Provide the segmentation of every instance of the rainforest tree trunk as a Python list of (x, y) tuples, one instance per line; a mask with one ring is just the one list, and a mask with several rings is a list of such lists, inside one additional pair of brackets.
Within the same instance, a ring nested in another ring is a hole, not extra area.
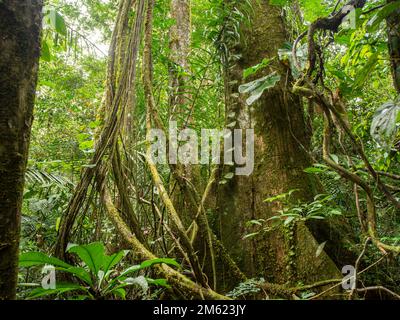
[[(170, 7), (171, 17), (175, 23), (171, 26), (169, 48), (170, 46), (170, 60), (169, 79), (171, 92), (170, 97), (170, 120), (176, 121), (179, 129), (191, 127), (192, 123), (191, 93), (188, 84), (188, 74), (190, 73), (189, 58), (191, 47), (191, 0), (171, 0)], [(197, 209), (190, 197), (193, 192), (188, 186), (185, 180), (196, 186), (199, 174), (198, 169), (196, 165), (179, 165), (175, 167), (177, 174), (181, 177), (180, 182), (173, 178), (171, 181), (171, 186), (173, 193), (173, 201), (175, 206), (186, 225), (190, 224)]]
[[(318, 280), (339, 277), (338, 269), (325, 252), (316, 257), (318, 243), (305, 225), (300, 223), (293, 227), (280, 227), (274, 231), (262, 232), (253, 238), (242, 240), (243, 236), (256, 230), (246, 227), (246, 222), (259, 219), (266, 221), (277, 213), (282, 206), (263, 202), (267, 198), (296, 189), (300, 190), (294, 194), (298, 200), (307, 201), (312, 200), (317, 188), (315, 181), (302, 170), (311, 165), (307, 152), (310, 142), (305, 125), (302, 102), (300, 98), (291, 94), (289, 85), (291, 81), (290, 70), (277, 59), (278, 51), (288, 40), (284, 21), (280, 7), (270, 5), (268, 1), (251, 0), (250, 26), (245, 22), (240, 23), (240, 38), (234, 43), (229, 44), (229, 53), (226, 59), (229, 63), (226, 69), (227, 123), (231, 123), (233, 114), (237, 123), (235, 127), (243, 129), (254, 128), (255, 134), (255, 166), (251, 176), (237, 176), (220, 189), (218, 203), (218, 210), (220, 215), (219, 234), (225, 246), (231, 255), (248, 277), (262, 277), (267, 281), (278, 283), (294, 282), (301, 280), (308, 283)], [(261, 98), (250, 107), (245, 104), (246, 96), (238, 95), (239, 85), (274, 72), (280, 74), (281, 80), (276, 87), (265, 92)], [(256, 74), (253, 78), (243, 79), (243, 71), (260, 63), (265, 58), (275, 58), (270, 66)], [(224, 274), (222, 269), (223, 277), (228, 289), (235, 280), (230, 278), (231, 274)], [(246, 11), (245, 4), (241, 4), (238, 9)], [(227, 1), (229, 6), (237, 1)]]
[(191, 37), (191, 9), (190, 0), (171, 0), (170, 8), (171, 10), (171, 17), (174, 21), (174, 23), (171, 27), (170, 32), (170, 48), (171, 52), (170, 57), (170, 82), (171, 94), (170, 98), (171, 116), (175, 121), (178, 116), (184, 122), (189, 115), (188, 111), (190, 95), (188, 92), (187, 84), (189, 68), (189, 63), (188, 58), (190, 53)]
[[(394, 85), (398, 93), (400, 93), (400, 9), (396, 9), (387, 19), (388, 41), (389, 51), (392, 69), (392, 73), (394, 81)], [(394, 0), (388, 0), (388, 3), (396, 1)]]
[(42, 0), (33, 1), (29, 0), (24, 1), (4, 0), (0, 2), (0, 280), (0, 299), (15, 299), (18, 270), (18, 254), (20, 230), (21, 210), (24, 182), (24, 176), (26, 167), (32, 120), (32, 116), (37, 78), (38, 62), (40, 54), (40, 38), (42, 7)]

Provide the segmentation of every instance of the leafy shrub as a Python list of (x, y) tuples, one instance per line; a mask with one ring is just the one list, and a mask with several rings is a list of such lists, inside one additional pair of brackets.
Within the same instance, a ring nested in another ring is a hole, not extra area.
[(141, 287), (144, 293), (147, 292), (149, 285), (168, 287), (166, 279), (153, 279), (137, 274), (142, 270), (148, 269), (157, 264), (166, 264), (180, 268), (180, 266), (175, 260), (168, 258), (159, 258), (145, 261), (140, 264), (129, 267), (120, 272), (116, 271), (116, 267), (126, 255), (128, 251), (121, 251), (112, 255), (105, 254), (105, 249), (102, 243), (95, 242), (87, 245), (70, 245), (66, 252), (72, 253), (77, 255), (82, 262), (78, 265), (74, 266), (54, 257), (52, 257), (40, 252), (30, 252), (21, 254), (19, 262), (20, 267), (44, 266), (43, 271), (47, 271), (51, 265), (57, 271), (70, 274), (77, 281), (69, 283), (61, 283), (47, 289), (37, 284), (30, 284), (28, 285), (36, 287), (30, 291), (27, 298), (30, 299), (35, 299), (47, 296), (54, 296), (58, 298), (79, 299), (94, 299), (115, 298), (126, 299), (126, 287), (137, 285)]

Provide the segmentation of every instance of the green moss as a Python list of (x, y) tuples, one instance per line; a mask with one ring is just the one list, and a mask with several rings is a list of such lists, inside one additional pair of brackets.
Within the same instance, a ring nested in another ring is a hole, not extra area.
[(294, 283), (297, 281), (296, 262), (296, 244), (295, 235), (296, 223), (291, 223), (282, 227), (285, 239), (285, 242), (287, 250), (285, 258), (286, 270), (287, 278), (289, 283)]

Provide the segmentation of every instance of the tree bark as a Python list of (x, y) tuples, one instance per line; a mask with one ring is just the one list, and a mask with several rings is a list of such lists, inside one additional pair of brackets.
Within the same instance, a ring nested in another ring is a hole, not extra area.
[(169, 44), (171, 52), (170, 57), (170, 87), (172, 91), (170, 97), (171, 117), (174, 121), (179, 115), (184, 122), (189, 115), (188, 111), (190, 94), (188, 94), (187, 83), (187, 75), (189, 71), (189, 65), (188, 58), (190, 53), (191, 35), (191, 9), (190, 0), (171, 0), (170, 8), (171, 14), (171, 18), (176, 22), (171, 26), (170, 33), (170, 44)]
[[(295, 194), (298, 200), (311, 201), (317, 189), (317, 183), (303, 171), (311, 163), (307, 153), (310, 143), (305, 124), (302, 104), (300, 98), (290, 93), (288, 85), (291, 81), (288, 68), (276, 59), (268, 68), (258, 73), (251, 79), (243, 80), (243, 70), (256, 65), (266, 58), (275, 58), (288, 39), (280, 7), (270, 5), (268, 1), (252, 0), (251, 24), (240, 23), (240, 37), (237, 43), (229, 45), (229, 56), (238, 58), (234, 63), (230, 63), (226, 70), (226, 83), (228, 100), (226, 114), (235, 114), (237, 127), (242, 129), (255, 128), (255, 166), (253, 174), (249, 176), (237, 176), (219, 191), (218, 208), (220, 215), (220, 238), (231, 255), (248, 277), (263, 277), (266, 281), (277, 283), (295, 282), (301, 280), (307, 283), (322, 279), (337, 278), (340, 274), (334, 263), (324, 251), (316, 258), (318, 243), (305, 224), (301, 223), (292, 228), (281, 227), (273, 231), (263, 232), (251, 239), (242, 240), (244, 235), (251, 232), (246, 226), (247, 221), (257, 219), (268, 219), (275, 215), (277, 210), (281, 209), (280, 205), (264, 203), (264, 199), (296, 189), (300, 190)], [(271, 73), (276, 70), (281, 76), (281, 80), (276, 87), (267, 91), (253, 106), (248, 107), (245, 102), (246, 97), (237, 95), (239, 85)], [(229, 274), (225, 274), (221, 271), (228, 290), (235, 281)], [(226, 119), (229, 124), (233, 119)], [(244, 4), (238, 8), (243, 9)]]
[[(170, 59), (169, 78), (171, 94), (169, 103), (170, 109), (170, 121), (176, 121), (179, 129), (191, 127), (192, 123), (191, 97), (190, 90), (188, 86), (188, 74), (190, 73), (189, 58), (191, 47), (191, 0), (171, 0), (170, 7), (171, 18), (176, 22), (171, 26), (169, 35)], [(198, 165), (183, 165), (179, 164), (174, 167), (178, 177), (171, 179), (170, 187), (173, 192), (173, 201), (175, 206), (186, 226), (190, 224), (197, 210), (197, 207), (190, 198), (193, 191), (189, 186), (187, 182), (193, 184), (196, 188), (200, 187), (199, 177), (200, 175)]]
[[(400, 9), (396, 9), (387, 19), (388, 39), (389, 52), (392, 69), (392, 74), (394, 82), (394, 85), (398, 93), (400, 93)], [(395, 0), (388, 0), (387, 3), (395, 2)]]
[(0, 299), (15, 299), (18, 270), (18, 259), (21, 209), (24, 184), (24, 177), (27, 161), (35, 93), (37, 78), (38, 62), (40, 54), (40, 39), (42, 8), (42, 0), (33, 1), (29, 0), (20, 1), (10, 0), (2, 0), (0, 4), (0, 178)]

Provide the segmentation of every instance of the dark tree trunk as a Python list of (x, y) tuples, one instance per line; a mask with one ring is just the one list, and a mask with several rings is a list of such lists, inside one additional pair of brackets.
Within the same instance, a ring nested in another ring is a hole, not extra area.
[(42, 7), (42, 0), (1, 0), (0, 5), (0, 300), (15, 299), (18, 270), (18, 259), (20, 227), (21, 207), (24, 184), (24, 175), (27, 161), (35, 93), (37, 78), (38, 62), (40, 54), (40, 38)]
[[(400, 93), (400, 9), (396, 9), (387, 19), (388, 37), (388, 41), (389, 51), (392, 69), (392, 73), (394, 81), (394, 85), (398, 93)], [(386, 2), (395, 2), (395, 0), (389, 0)]]

